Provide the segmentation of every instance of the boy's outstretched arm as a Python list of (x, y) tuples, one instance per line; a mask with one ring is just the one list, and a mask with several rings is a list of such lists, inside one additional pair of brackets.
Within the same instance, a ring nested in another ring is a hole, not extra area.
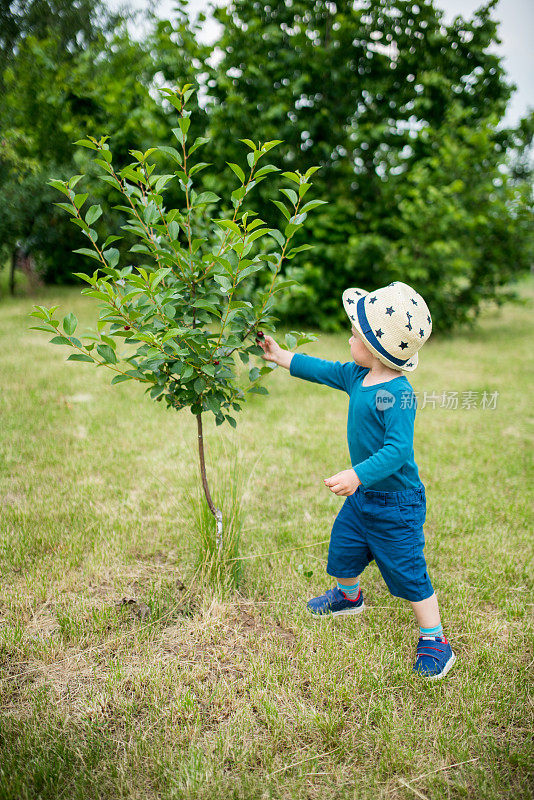
[(349, 393), (354, 371), (354, 362), (348, 363), (334, 362), (299, 353), (291, 353), (281, 348), (271, 336), (265, 336), (259, 343), (265, 354), (263, 358), (268, 361), (272, 361), (290, 370), (291, 375), (320, 384), (326, 385)]
[(294, 354), (281, 348), (272, 337), (266, 335), (262, 340), (258, 340), (258, 343), (264, 351), (264, 360), (273, 362), (289, 370), (292, 359)]

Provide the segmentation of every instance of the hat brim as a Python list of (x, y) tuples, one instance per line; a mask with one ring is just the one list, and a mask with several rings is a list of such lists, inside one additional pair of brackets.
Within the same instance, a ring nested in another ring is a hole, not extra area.
[[(375, 349), (373, 345), (369, 342), (363, 333), (356, 314), (354, 312), (356, 302), (363, 296), (370, 294), (366, 290), (359, 288), (349, 288), (344, 291), (342, 295), (342, 300), (344, 309), (352, 324), (365, 345), (372, 353), (377, 358), (385, 365), (395, 370), (400, 370), (404, 372), (412, 372), (418, 367), (418, 353), (415, 353), (408, 361), (412, 366), (400, 366), (390, 361)], [(352, 301), (349, 304), (348, 300)]]

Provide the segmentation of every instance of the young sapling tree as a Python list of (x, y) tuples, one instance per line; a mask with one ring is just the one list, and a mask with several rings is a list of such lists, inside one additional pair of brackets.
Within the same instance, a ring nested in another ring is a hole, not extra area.
[[(74, 349), (68, 360), (104, 366), (115, 373), (110, 384), (133, 380), (146, 385), (146, 392), (155, 402), (165, 401), (168, 410), (189, 408), (197, 421), (200, 474), (207, 503), (216, 520), (217, 547), (222, 547), (222, 513), (213, 503), (207, 480), (204, 453), (202, 413), (212, 412), (218, 426), (226, 422), (236, 428), (235, 416), (249, 393), (269, 394), (261, 380), (277, 365), (250, 366), (250, 357), (264, 353), (257, 343), (263, 336), (263, 329), (275, 332), (273, 312), (277, 295), (298, 282), (281, 277), (281, 264), (312, 245), (291, 246), (291, 240), (306, 221), (310, 211), (325, 202), (317, 199), (305, 202), (312, 174), (320, 167), (311, 167), (303, 176), (299, 171), (281, 173), (293, 187), (279, 189), (285, 200), (273, 200), (282, 215), (283, 230), (270, 228), (252, 209), (244, 210), (254, 187), (280, 168), (259, 162), (280, 140), (257, 144), (246, 138), (248, 175), (239, 164), (228, 163), (240, 182), (227, 205), (234, 214), (210, 216), (222, 199), (199, 185), (202, 171), (211, 165), (191, 158), (209, 139), (200, 137), (189, 143), (190, 113), (185, 106), (195, 89), (189, 84), (178, 90), (161, 90), (178, 112), (178, 126), (172, 130), (178, 145), (130, 151), (134, 161), (116, 171), (107, 136), (97, 139), (90, 136), (75, 143), (96, 152), (95, 161), (103, 171), (98, 177), (119, 191), (125, 200), (117, 208), (128, 217), (121, 228), (137, 240), (128, 252), (141, 254), (143, 263), (135, 267), (114, 245), (122, 236), (110, 235), (101, 243), (93, 226), (104, 212), (99, 204), (83, 209), (89, 194), (74, 192), (83, 175), (75, 175), (67, 181), (49, 180), (69, 201), (54, 204), (65, 210), (87, 238), (91, 247), (74, 250), (99, 264), (92, 275), (74, 273), (89, 284), (81, 293), (100, 302), (96, 330), (76, 338), (78, 321), (72, 312), (57, 321), (55, 307), (34, 306), (31, 315), (41, 321), (34, 329), (55, 333), (50, 342)], [(241, 282), (263, 269), (269, 277), (264, 287), (256, 290), (252, 301), (236, 299)], [(182, 208), (167, 209), (163, 200), (167, 183), (178, 180), (183, 200)], [(285, 335), (288, 350), (316, 339), (314, 335), (293, 331)], [(154, 154), (164, 154), (174, 172), (157, 174)], [(249, 368), (247, 386), (240, 385), (236, 357)]]

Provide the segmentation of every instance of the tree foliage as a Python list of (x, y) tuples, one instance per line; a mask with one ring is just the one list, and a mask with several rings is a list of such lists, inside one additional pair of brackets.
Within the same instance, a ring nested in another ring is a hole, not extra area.
[[(518, 193), (503, 173), (512, 132), (498, 129), (511, 92), (498, 57), (490, 50), (498, 31), (491, 14), (496, 2), (489, 2), (469, 20), (457, 17), (447, 26), (432, 2), (414, 4), (400, 0), (364, 0), (356, 5), (275, 0), (266, 5), (249, 0), (237, 0), (215, 12), (224, 29), (218, 45), (224, 56), (210, 74), (209, 90), (215, 101), (210, 117), (216, 141), (223, 144), (226, 159), (232, 157), (238, 118), (256, 135), (277, 130), (285, 142), (280, 153), (288, 169), (296, 159), (306, 167), (311, 154), (322, 163), (317, 189), (329, 202), (318, 216), (313, 233), (314, 255), (289, 273), (303, 284), (279, 311), (283, 317), (334, 331), (346, 322), (339, 297), (346, 286), (374, 287), (401, 277), (423, 293), (430, 304), (437, 327), (445, 328), (468, 319), (484, 300), (496, 296), (497, 290), (529, 265), (529, 245), (525, 238), (525, 214), (517, 210)], [(514, 262), (506, 256), (507, 243), (513, 243)], [(262, 193), (268, 218), (268, 192)]]
[[(57, 308), (35, 307), (32, 315), (42, 321), (36, 329), (55, 333), (50, 342), (75, 348), (69, 359), (107, 367), (116, 373), (111, 384), (134, 379), (144, 384), (152, 399), (166, 402), (168, 408), (189, 408), (196, 416), (210, 410), (218, 423), (237, 424), (232, 411), (239, 411), (248, 393), (268, 394), (261, 381), (271, 366), (251, 366), (245, 391), (238, 381), (235, 354), (247, 365), (251, 355), (264, 353), (253, 340), (260, 326), (273, 329), (275, 298), (293, 283), (279, 278), (284, 259), (293, 257), (310, 246), (293, 247), (293, 236), (304, 227), (309, 214), (325, 201), (306, 198), (316, 166), (304, 173), (287, 171), (281, 175), (291, 188), (280, 188), (279, 214), (282, 225), (272, 228), (244, 203), (250, 203), (249, 193), (280, 168), (260, 161), (281, 141), (275, 140), (256, 144), (248, 139), (241, 139), (249, 153), (228, 166), (239, 184), (229, 195), (234, 214), (212, 217), (221, 198), (210, 191), (203, 191), (201, 173), (210, 165), (198, 158), (200, 149), (208, 143), (207, 137), (190, 138), (191, 112), (185, 107), (194, 90), (187, 85), (181, 91), (164, 90), (168, 101), (178, 110), (178, 124), (173, 130), (176, 146), (155, 146), (144, 152), (131, 150), (132, 161), (121, 169), (115, 167), (107, 135), (98, 139), (90, 135), (76, 144), (96, 153), (101, 180), (124, 196), (118, 208), (128, 219), (120, 228), (137, 240), (121, 257), (117, 235), (109, 234), (101, 242), (94, 224), (104, 216), (101, 205), (88, 205), (88, 192), (75, 192), (84, 176), (75, 174), (68, 181), (53, 179), (49, 183), (68, 199), (57, 204), (91, 245), (74, 251), (98, 263), (93, 275), (76, 274), (90, 285), (81, 292), (100, 303), (97, 331), (87, 334), (85, 342), (75, 336), (78, 319), (69, 312), (61, 322), (53, 317)], [(237, 286), (262, 270), (268, 273), (268, 288), (255, 294), (254, 302), (236, 300)], [(166, 186), (174, 181), (181, 186), (181, 208), (166, 208)], [(316, 338), (302, 333), (286, 335), (289, 348)], [(172, 172), (165, 174), (157, 169), (162, 155), (173, 160)], [(128, 254), (140, 254), (144, 263), (134, 270)]]

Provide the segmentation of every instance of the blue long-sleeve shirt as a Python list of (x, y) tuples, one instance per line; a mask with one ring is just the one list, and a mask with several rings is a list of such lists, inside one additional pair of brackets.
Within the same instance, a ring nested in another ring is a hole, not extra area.
[(299, 353), (295, 353), (290, 364), (290, 375), (345, 391), (349, 396), (347, 435), (351, 464), (364, 487), (382, 491), (401, 491), (421, 484), (413, 448), (414, 425), (417, 403), (412, 386), (404, 375), (373, 386), (362, 386), (362, 382), (369, 369), (359, 366), (354, 362), (333, 362)]

